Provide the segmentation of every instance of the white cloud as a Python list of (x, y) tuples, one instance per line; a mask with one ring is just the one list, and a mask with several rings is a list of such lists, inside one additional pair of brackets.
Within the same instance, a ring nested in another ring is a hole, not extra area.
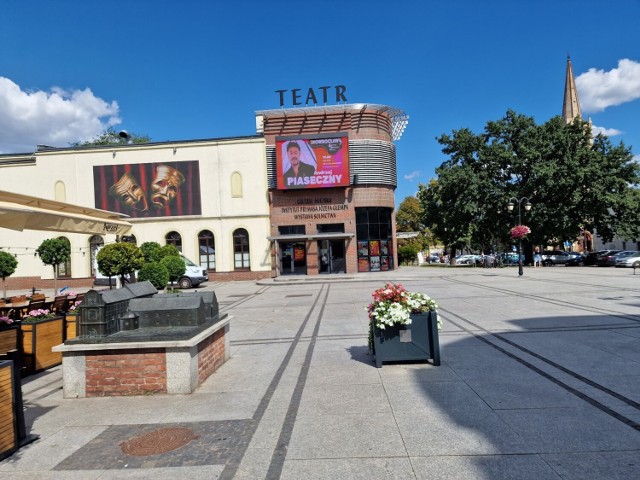
[(414, 171), (409, 174), (403, 176), (404, 179), (410, 181), (412, 181), (417, 178), (421, 176), (421, 171)]
[(608, 106), (616, 106), (640, 98), (640, 63), (629, 59), (621, 59), (618, 63), (618, 67), (608, 71), (591, 68), (586, 72), (576, 77), (576, 86), (579, 93), (581, 105), (583, 112), (593, 113), (605, 110)]
[(625, 133), (617, 129), (613, 128), (600, 127), (595, 125), (592, 125), (592, 132), (594, 136), (601, 134), (610, 137), (618, 135)]
[(102, 132), (110, 126), (122, 123), (118, 115), (119, 107), (116, 101), (109, 103), (95, 96), (90, 89), (66, 91), (58, 87), (53, 87), (50, 92), (40, 91), (31, 92), (23, 91), (17, 84), (5, 77), (0, 77), (0, 153), (30, 152), (35, 150), (38, 143), (58, 147), (66, 147), (70, 142), (89, 140)]

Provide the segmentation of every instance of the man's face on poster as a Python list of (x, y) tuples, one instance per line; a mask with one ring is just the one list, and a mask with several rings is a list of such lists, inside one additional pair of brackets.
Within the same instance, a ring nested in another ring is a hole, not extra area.
[(300, 161), (300, 149), (296, 146), (294, 145), (287, 148), (287, 152), (288, 158), (292, 166), (296, 167), (299, 165)]
[(126, 172), (109, 190), (109, 194), (117, 199), (123, 205), (131, 208), (135, 210), (144, 211), (148, 211), (148, 205), (144, 189), (140, 185), (136, 178)]
[(185, 180), (183, 175), (179, 171), (172, 167), (165, 165), (161, 165), (156, 168), (156, 174), (151, 184), (151, 200), (154, 206), (158, 208), (164, 208), (173, 202), (179, 191), (179, 188)]

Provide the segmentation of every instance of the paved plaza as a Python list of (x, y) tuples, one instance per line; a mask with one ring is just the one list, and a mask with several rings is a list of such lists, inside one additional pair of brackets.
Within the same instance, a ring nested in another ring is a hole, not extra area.
[[(231, 358), (192, 395), (157, 395), (126, 397), (63, 399), (60, 366), (23, 380), (27, 430), (40, 437), (0, 463), (0, 479), (148, 479), (419, 479), (628, 480), (640, 478), (640, 273), (629, 269), (578, 267), (525, 268), (524, 277), (517, 276), (517, 268), (403, 267), (399, 271), (326, 277), (304, 277), (253, 282), (209, 283), (204, 290), (215, 289), (222, 311), (231, 315)], [(404, 284), (409, 290), (425, 292), (438, 301), (444, 328), (440, 331), (441, 367), (426, 363), (386, 364), (378, 370), (367, 350), (368, 317), (365, 310), (373, 291), (388, 281)]]

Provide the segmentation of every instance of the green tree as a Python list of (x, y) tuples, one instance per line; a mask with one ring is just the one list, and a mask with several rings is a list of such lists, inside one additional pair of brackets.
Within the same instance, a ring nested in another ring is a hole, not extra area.
[(477, 135), (466, 129), (454, 131), (452, 135), (444, 134), (437, 139), (449, 157), (436, 171), (438, 177), (427, 185), (420, 185), (418, 194), (424, 213), (424, 222), (450, 248), (452, 258), (457, 249), (491, 245), (496, 242), (509, 243), (508, 231), (517, 221), (517, 213), (509, 213), (505, 208), (509, 199), (527, 197), (534, 206), (530, 212), (522, 211), (522, 223), (533, 229), (529, 240), (534, 244), (554, 244), (578, 238), (583, 227), (591, 231), (595, 228), (605, 242), (620, 234), (633, 238), (640, 235), (640, 218), (637, 214), (638, 193), (636, 185), (640, 184), (640, 166), (634, 162), (631, 150), (622, 144), (615, 146), (602, 134), (592, 139), (589, 125), (579, 120), (567, 125), (560, 117), (555, 117), (540, 126), (531, 118), (509, 110), (503, 119), (488, 122), (482, 134)]
[(161, 246), (158, 242), (145, 242), (140, 245), (140, 248), (144, 256), (145, 262), (159, 262), (162, 257), (160, 252)]
[(164, 266), (168, 270), (169, 280), (173, 286), (173, 284), (175, 281), (179, 280), (181, 276), (185, 273), (186, 269), (185, 263), (180, 256), (168, 255), (161, 259), (160, 264)]
[[(117, 133), (112, 125), (103, 132), (92, 139), (87, 141), (70, 143), (70, 146), (74, 147), (107, 145), (120, 144), (124, 142), (124, 139), (120, 136), (118, 131)], [(135, 144), (145, 143), (149, 143), (151, 140), (148, 135), (144, 135), (132, 133), (129, 133), (130, 141)]]
[(180, 251), (173, 245), (168, 244), (161, 247), (159, 253), (161, 259), (164, 258), (168, 256), (180, 257)]
[(154, 287), (159, 290), (165, 289), (169, 280), (169, 273), (166, 267), (161, 262), (148, 262), (143, 265), (139, 272), (138, 277), (140, 281), (150, 281)]
[(7, 292), (6, 288), (5, 279), (13, 274), (17, 268), (18, 262), (14, 255), (4, 251), (0, 251), (0, 276), (2, 277), (3, 285), (3, 296), (7, 298)]
[(142, 267), (144, 263), (144, 256), (140, 248), (133, 244), (128, 242), (119, 242), (104, 246), (98, 253), (96, 257), (98, 269), (102, 274), (108, 276), (110, 280), (112, 276), (120, 276), (121, 285), (124, 285), (127, 275), (131, 275)]
[(57, 292), (57, 288), (58, 266), (63, 263), (67, 262), (70, 258), (71, 252), (69, 240), (65, 238), (54, 238), (44, 240), (37, 249), (36, 252), (44, 264), (52, 266), (54, 271), (54, 292)]
[(408, 196), (402, 201), (399, 206), (396, 213), (396, 230), (400, 232), (421, 232), (424, 230), (423, 215), (423, 210), (422, 206), (417, 198), (412, 196)]

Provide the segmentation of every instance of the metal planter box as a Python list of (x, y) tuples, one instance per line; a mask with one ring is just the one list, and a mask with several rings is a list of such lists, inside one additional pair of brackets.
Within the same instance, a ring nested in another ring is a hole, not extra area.
[(437, 312), (428, 312), (421, 314), (411, 314), (412, 323), (407, 325), (397, 325), (380, 330), (374, 327), (374, 343), (376, 367), (380, 368), (383, 362), (431, 360), (436, 367), (440, 364), (439, 339), (437, 325)]

